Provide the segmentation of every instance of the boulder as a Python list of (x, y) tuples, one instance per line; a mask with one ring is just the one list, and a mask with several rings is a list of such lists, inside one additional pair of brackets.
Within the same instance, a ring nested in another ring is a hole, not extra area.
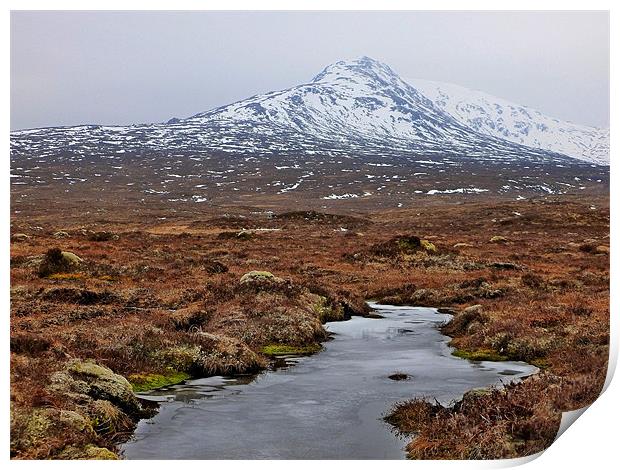
[(78, 256), (71, 252), (66, 251), (62, 251), (58, 248), (51, 248), (45, 255), (39, 266), (39, 276), (46, 277), (52, 274), (61, 273), (66, 273), (74, 271), (82, 263), (82, 259)]
[(265, 282), (270, 283), (274, 282), (275, 283), (284, 281), (280, 278), (275, 276), (270, 272), (266, 271), (250, 271), (242, 276), (240, 279), (240, 284), (265, 283)]
[(92, 361), (84, 361), (75, 359), (68, 363), (66, 370), (72, 381), (77, 382), (76, 384), (68, 383), (69, 387), (80, 390), (83, 393), (95, 399), (106, 400), (117, 406), (126, 413), (136, 415), (141, 411), (141, 407), (133, 392), (131, 385), (123, 376), (116, 374), (109, 368), (99, 365)]

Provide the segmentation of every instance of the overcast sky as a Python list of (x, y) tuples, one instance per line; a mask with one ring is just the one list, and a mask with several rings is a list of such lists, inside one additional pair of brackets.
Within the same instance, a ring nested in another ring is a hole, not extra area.
[(184, 117), (263, 92), (285, 88), (308, 81), (330, 63), (366, 55), (389, 64), (400, 76), (449, 82), (481, 90), (537, 109), (549, 115), (582, 124), (609, 126), (609, 20), (606, 12), (316, 12), (13, 12), (11, 18), (11, 129), (90, 123), (121, 124), (165, 121), (171, 117)]

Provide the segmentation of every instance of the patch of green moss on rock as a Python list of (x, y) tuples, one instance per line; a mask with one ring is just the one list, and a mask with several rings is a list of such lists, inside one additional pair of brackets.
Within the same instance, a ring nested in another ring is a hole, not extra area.
[(133, 389), (133, 391), (138, 393), (180, 383), (190, 378), (190, 375), (184, 372), (174, 371), (164, 374), (133, 374), (128, 377), (130, 383)]

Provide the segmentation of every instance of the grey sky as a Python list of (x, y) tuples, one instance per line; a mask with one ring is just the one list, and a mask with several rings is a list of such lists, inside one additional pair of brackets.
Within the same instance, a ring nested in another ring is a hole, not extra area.
[(450, 82), (490, 93), (537, 109), (549, 115), (582, 124), (609, 126), (609, 18), (606, 12), (210, 12), (13, 12), (11, 19), (11, 129), (88, 123), (117, 124), (165, 121), (173, 116), (184, 117), (263, 92), (285, 88), (308, 81), (331, 62), (367, 55), (386, 63), (402, 76)]

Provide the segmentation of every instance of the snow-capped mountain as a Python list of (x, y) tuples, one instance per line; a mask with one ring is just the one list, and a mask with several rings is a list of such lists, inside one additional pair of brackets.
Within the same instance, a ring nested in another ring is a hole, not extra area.
[(479, 133), (507, 140), (527, 146), (564, 154), (577, 159), (598, 164), (609, 165), (609, 128), (598, 128), (579, 125), (549, 117), (534, 109), (516, 104), (491, 95), (452, 84), (415, 79), (407, 81), (422, 94), (431, 100), (435, 106), (448, 113), (462, 124)]
[(196, 154), (223, 152), (246, 155), (283, 154), (307, 155), (326, 154), (356, 155), (361, 158), (365, 155), (387, 154), (398, 155), (410, 154), (486, 160), (524, 159), (528, 160), (565, 161), (565, 156), (545, 150), (524, 146), (504, 138), (476, 131), (437, 105), (414, 87), (404, 81), (386, 65), (366, 57), (351, 61), (341, 61), (327, 67), (309, 82), (281, 91), (266, 93), (184, 119), (173, 119), (167, 123), (129, 126), (85, 126), (40, 129), (12, 132), (11, 149), (13, 156), (22, 152), (44, 156), (106, 154), (117, 152), (184, 152)]
[(305, 197), (323, 204), (337, 204), (350, 200), (399, 207), (408, 200), (449, 195), (494, 196), (514, 198), (585, 191), (606, 192), (610, 169), (590, 162), (605, 163), (605, 136), (601, 137), (599, 148), (594, 143), (596, 132), (550, 120), (532, 111), (522, 110), (501, 100), (466, 92), (403, 80), (386, 65), (365, 57), (331, 64), (310, 81), (285, 90), (266, 93), (182, 119), (174, 118), (166, 123), (119, 126), (88, 125), (24, 130), (11, 132), (11, 187), (18, 200), (28, 201), (30, 192), (48, 188), (63, 194), (79, 191), (115, 193), (140, 200), (195, 203), (236, 200), (243, 203), (285, 194), (293, 198)]

